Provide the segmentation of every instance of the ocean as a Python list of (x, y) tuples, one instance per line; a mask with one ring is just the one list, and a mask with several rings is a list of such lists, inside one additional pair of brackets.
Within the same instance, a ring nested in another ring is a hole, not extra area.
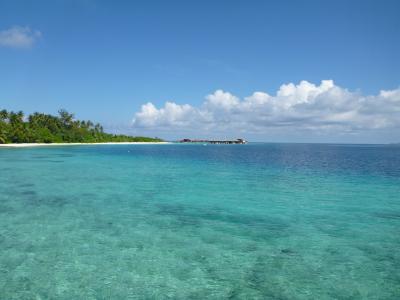
[(250, 143), (246, 145), (102, 145), (0, 149), (0, 299), (294, 299), (400, 299), (400, 146), (390, 145), (290, 144)]

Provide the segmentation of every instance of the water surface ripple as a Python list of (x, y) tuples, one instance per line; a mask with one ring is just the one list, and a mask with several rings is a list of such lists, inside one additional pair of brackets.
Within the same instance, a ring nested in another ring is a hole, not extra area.
[(400, 299), (400, 160), (400, 147), (379, 145), (257, 144), (239, 145), (118, 145), (0, 149), (0, 299)]

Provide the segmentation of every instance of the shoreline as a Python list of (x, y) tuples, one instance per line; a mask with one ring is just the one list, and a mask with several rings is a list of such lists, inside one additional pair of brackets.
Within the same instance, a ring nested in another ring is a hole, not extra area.
[(8, 148), (6, 147), (13, 148), (36, 147), (47, 146), (69, 146), (90, 145), (146, 145), (167, 144), (171, 144), (171, 142), (103, 142), (101, 143), (18, 143), (4, 144), (0, 144), (0, 148), (3, 147)]

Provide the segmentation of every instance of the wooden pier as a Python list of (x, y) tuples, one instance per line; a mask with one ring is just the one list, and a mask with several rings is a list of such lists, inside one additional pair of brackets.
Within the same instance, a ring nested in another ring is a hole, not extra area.
[(247, 142), (247, 141), (243, 139), (229, 140), (212, 140), (194, 139), (183, 139), (178, 142), (183, 143), (196, 143), (215, 144), (246, 144)]

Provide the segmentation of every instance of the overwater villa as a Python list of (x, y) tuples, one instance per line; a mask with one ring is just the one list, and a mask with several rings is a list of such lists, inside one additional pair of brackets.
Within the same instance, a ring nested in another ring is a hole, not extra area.
[(235, 140), (212, 140), (194, 139), (188, 139), (186, 138), (179, 141), (181, 143), (198, 143), (217, 144), (247, 144), (247, 141), (243, 139), (240, 138)]

